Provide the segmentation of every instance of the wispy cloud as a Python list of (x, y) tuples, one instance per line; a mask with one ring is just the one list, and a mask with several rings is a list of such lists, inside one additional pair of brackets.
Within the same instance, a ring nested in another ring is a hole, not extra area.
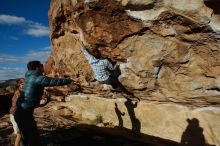
[(24, 68), (12, 68), (4, 67), (0, 67), (0, 80), (12, 79), (17, 78), (24, 77), (24, 75), (26, 71), (26, 69)]
[(36, 37), (47, 36), (49, 36), (49, 28), (40, 24), (36, 23), (37, 24), (31, 25), (28, 26), (30, 27), (25, 30), (25, 34)]
[(1, 14), (0, 17), (0, 24), (13, 25), (20, 25), (24, 26), (24, 32), (25, 34), (30, 36), (37, 37), (49, 36), (49, 27), (47, 26), (45, 26), (37, 22), (34, 22), (30, 20), (25, 19), (24, 17), (20, 17), (12, 15)]
[(31, 51), (27, 53), (25, 57), (27, 59), (25, 59), (27, 62), (33, 60), (34, 57), (34, 60), (38, 60), (42, 62), (43, 63), (46, 61), (51, 51), (49, 50), (42, 50), (40, 51)]
[(10, 55), (4, 54), (0, 54), (0, 63), (7, 64), (23, 63), (25, 63), (25, 57), (21, 57)]
[(7, 24), (11, 25), (14, 24), (21, 24), (26, 22), (26, 21), (24, 17), (19, 17), (10, 15), (6, 15), (2, 14), (1, 16), (0, 14), (0, 24)]
[[(3, 64), (1, 68), (0, 66), (0, 80), (12, 79), (13, 78), (23, 77), (27, 69), (26, 68), (27, 61), (28, 62), (32, 60), (38, 60), (42, 62), (43, 64), (46, 61), (51, 51), (50, 52), (50, 47), (46, 46), (48, 47), (39, 48), (41, 49), (38, 51), (30, 51), (23, 56), (23, 57), (11, 55), (5, 54), (0, 54), (0, 64)], [(6, 66), (10, 65), (8, 64), (19, 64), (26, 67), (22, 68), (21, 68), (14, 67), (16, 68), (10, 67), (5, 67)]]
[(9, 36), (10, 39), (17, 41), (19, 40), (19, 38), (14, 36)]
[(27, 63), (29, 61), (34, 60), (38, 60), (42, 62), (43, 64), (46, 61), (51, 51), (47, 49), (46, 51), (43, 47), (43, 49), (39, 51), (30, 51), (22, 57), (18, 56), (4, 54), (0, 54), (0, 63), (5, 64), (20, 64), (18, 63), (22, 64)]
[(42, 50), (44, 50), (51, 51), (51, 47), (49, 46), (45, 46), (47, 47), (43, 47)]

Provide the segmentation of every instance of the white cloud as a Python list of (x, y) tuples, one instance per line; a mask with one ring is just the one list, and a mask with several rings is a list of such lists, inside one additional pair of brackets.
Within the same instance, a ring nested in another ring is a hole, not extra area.
[(19, 17), (11, 15), (6, 15), (2, 14), (1, 16), (0, 14), (0, 24), (21, 24), (26, 22), (25, 18), (21, 17)]
[(7, 63), (11, 64), (18, 63), (25, 63), (25, 58), (24, 57), (20, 57), (11, 55), (4, 54), (0, 54), (0, 63), (6, 64)]
[(19, 38), (14, 36), (9, 36), (10, 39), (17, 41), (19, 40)]
[(27, 62), (32, 60), (35, 59), (33, 60), (38, 60), (42, 62), (43, 63), (46, 61), (51, 51), (49, 50), (43, 50), (41, 51), (31, 51), (26, 54)]
[[(30, 51), (22, 57), (11, 55), (4, 54), (0, 54), (0, 63), (5, 64), (25, 64), (30, 61), (33, 60), (38, 60), (42, 62), (43, 64), (46, 61), (51, 51), (47, 48), (49, 47), (45, 47), (43, 48), (39, 51), (34, 51), (36, 50)], [(46, 48), (48, 49), (45, 49)]]
[(17, 78), (24, 77), (26, 70), (25, 68), (14, 68), (4, 67), (0, 67), (0, 80), (4, 80)]
[(24, 68), (20, 68), (16, 67), (15, 68), (11, 67), (0, 67), (0, 80), (12, 79), (16, 78), (23, 77), (27, 69), (26, 69), (26, 65), (29, 61), (34, 60), (38, 60), (42, 62), (43, 64), (46, 61), (51, 51), (50, 51), (49, 47), (44, 47), (39, 51), (31, 51), (24, 55), (24, 57), (20, 57), (12, 55), (2, 54), (0, 54), (0, 63), (4, 65), (5, 66), (7, 66), (7, 64), (18, 64), (23, 66), (23, 65), (25, 66)]
[(3, 14), (1, 15), (0, 16), (0, 24), (16, 25), (20, 24), (20, 25), (24, 26), (24, 32), (25, 34), (30, 36), (37, 37), (49, 36), (49, 27), (47, 26), (45, 26), (37, 22), (34, 22), (30, 20), (26, 20), (24, 17), (20, 17), (12, 15), (7, 15)]
[(43, 47), (42, 50), (46, 50), (51, 51), (51, 47), (49, 46), (45, 46), (47, 47)]
[(25, 31), (26, 34), (31, 36), (38, 37), (45, 36), (49, 36), (49, 28), (45, 26), (43, 26), (40, 24), (36, 24), (34, 25), (30, 25), (29, 28), (28, 27)]

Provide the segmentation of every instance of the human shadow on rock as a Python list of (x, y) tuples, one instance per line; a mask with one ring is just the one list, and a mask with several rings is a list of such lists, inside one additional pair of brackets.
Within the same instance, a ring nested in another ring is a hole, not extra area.
[(201, 128), (199, 124), (199, 120), (195, 118), (191, 119), (187, 119), (188, 125), (182, 135), (181, 140), (181, 146), (207, 146), (205, 142), (205, 138), (203, 134), (203, 128)]
[(140, 133), (141, 125), (141, 124), (138, 118), (136, 117), (134, 109), (135, 108), (137, 107), (137, 102), (136, 100), (134, 104), (133, 101), (129, 98), (125, 98), (127, 99), (125, 103), (125, 105), (127, 109), (131, 122), (132, 126), (132, 130), (137, 137)]
[(125, 114), (125, 112), (122, 113), (118, 107), (117, 103), (115, 103), (115, 112), (118, 118), (118, 127), (121, 128), (123, 127), (123, 121), (122, 116), (126, 115)]

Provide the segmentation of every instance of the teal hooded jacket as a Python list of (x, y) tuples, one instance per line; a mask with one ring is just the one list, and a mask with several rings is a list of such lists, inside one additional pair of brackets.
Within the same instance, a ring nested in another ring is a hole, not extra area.
[(39, 104), (44, 91), (44, 87), (53, 86), (59, 86), (68, 84), (72, 81), (70, 79), (60, 78), (51, 78), (43, 75), (35, 70), (30, 70), (26, 72), (25, 77), (25, 83), (23, 87), (21, 97), (17, 104), (18, 107), (22, 107), (24, 109), (28, 109), (37, 107)]

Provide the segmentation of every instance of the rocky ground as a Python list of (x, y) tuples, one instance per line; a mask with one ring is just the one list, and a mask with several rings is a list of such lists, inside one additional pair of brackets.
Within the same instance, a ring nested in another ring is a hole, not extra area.
[[(188, 137), (193, 137), (193, 142), (198, 144), (202, 141), (204, 144), (214, 137), (218, 140), (218, 121), (219, 114), (218, 107), (194, 109), (195, 110), (179, 105), (164, 103), (159, 104), (155, 101), (143, 100), (139, 101), (138, 99), (134, 98), (130, 100), (124, 94), (112, 92), (108, 94), (91, 94), (79, 92), (73, 92), (67, 95), (66, 95), (66, 90), (61, 90), (49, 89), (48, 92), (51, 96), (48, 97), (48, 102), (35, 110), (35, 116), (41, 135), (44, 145), (51, 146), (87, 145), (102, 146), (114, 145), (119, 146), (176, 146), (181, 145), (182, 141), (178, 141), (185, 135)], [(1, 92), (0, 97), (0, 146), (12, 146), (15, 138), (13, 132), (12, 125), (9, 119), (8, 111), (10, 107), (12, 92), (14, 87), (10, 87), (10, 92), (1, 88), (3, 90), (8, 92)], [(215, 128), (210, 136), (209, 127), (210, 125)], [(193, 116), (200, 124), (193, 124)], [(206, 141), (199, 139), (202, 137), (206, 137)], [(138, 126), (137, 132), (133, 126)], [(186, 119), (192, 119), (186, 122)], [(202, 146), (200, 145), (192, 145), (195, 146)], [(5, 88), (9, 89), (9, 86)], [(212, 108), (217, 110), (212, 110)]]
[[(137, 135), (134, 134), (129, 130), (125, 128), (120, 128), (108, 126), (104, 128), (99, 127), (90, 125), (90, 126), (85, 123), (83, 124), (79, 119), (75, 118), (71, 110), (68, 110), (68, 108), (60, 106), (60, 101), (51, 101), (44, 106), (37, 108), (35, 112), (36, 121), (41, 133), (41, 137), (44, 145), (51, 146), (68, 146), (72, 145), (79, 146), (83, 145), (98, 146), (113, 146), (111, 145), (120, 146), (165, 146), (178, 145), (177, 143), (169, 141), (162, 140), (152, 137), (147, 137), (141, 134)], [(13, 140), (14, 142), (15, 137), (13, 133), (12, 125), (9, 119), (9, 115), (6, 110), (4, 113), (3, 110), (0, 119), (0, 146), (9, 146), (13, 145)], [(149, 142), (142, 142), (141, 137), (145, 139), (149, 139)], [(94, 124), (100, 120), (98, 117)]]

